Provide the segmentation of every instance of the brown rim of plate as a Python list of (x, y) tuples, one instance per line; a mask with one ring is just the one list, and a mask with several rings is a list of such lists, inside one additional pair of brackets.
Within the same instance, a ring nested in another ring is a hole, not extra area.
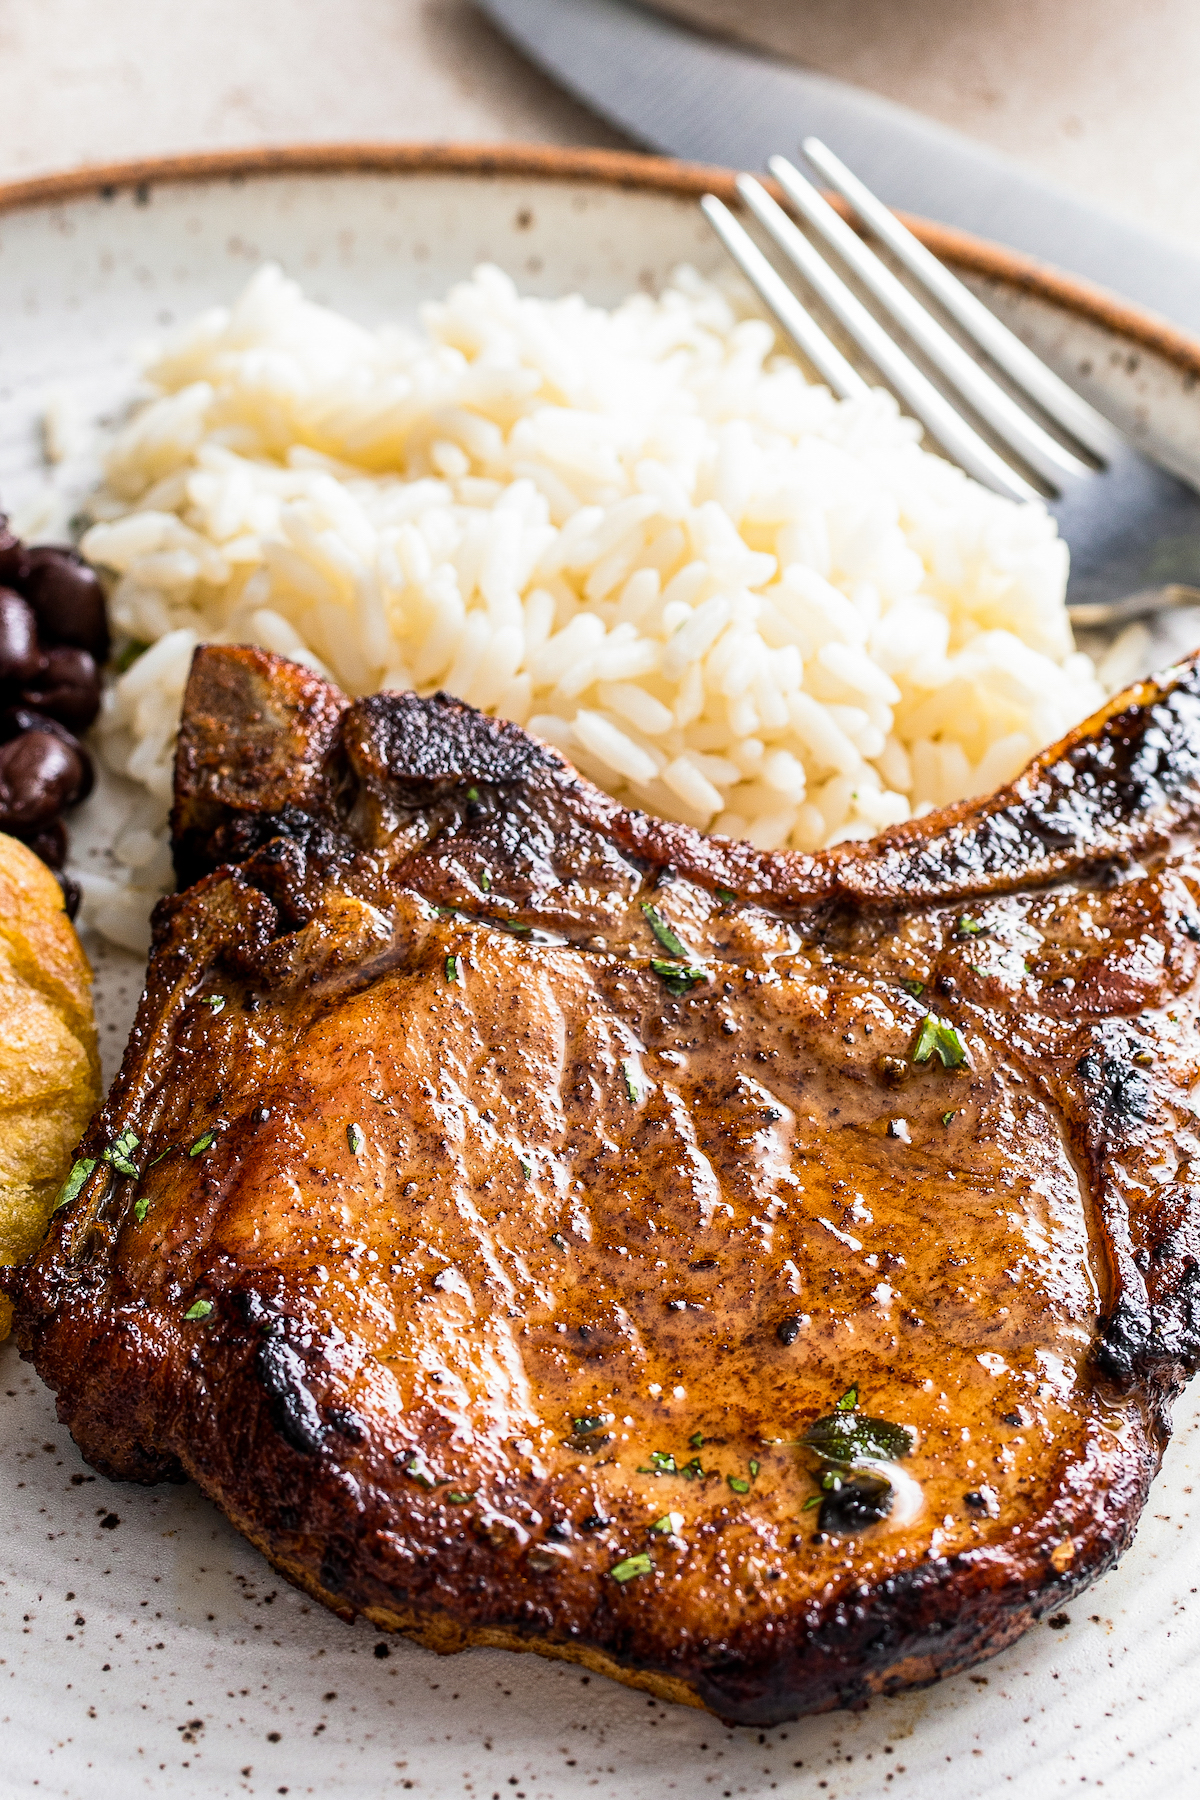
[[(0, 185), (0, 213), (95, 197), (109, 199), (126, 190), (146, 197), (154, 186), (301, 174), (451, 174), (557, 180), (697, 197), (709, 191), (738, 207), (734, 171), (630, 152), (518, 143), (410, 143), (368, 142), (293, 145), (212, 151), (91, 166)], [(1200, 377), (1200, 342), (1163, 319), (1087, 281), (1011, 249), (948, 226), (900, 212), (899, 216), (933, 253), (959, 269), (1000, 280), (1105, 327), (1155, 353), (1189, 374)]]

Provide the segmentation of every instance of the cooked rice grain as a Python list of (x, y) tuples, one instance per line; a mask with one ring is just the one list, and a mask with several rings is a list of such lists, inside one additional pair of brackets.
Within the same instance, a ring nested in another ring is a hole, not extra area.
[(160, 879), (173, 738), (189, 656), (197, 641), (254, 642), (326, 672), (351, 692), (438, 687), (530, 727), (626, 803), (768, 847), (833, 845), (997, 784), (1101, 699), (1089, 659), (1074, 653), (1064, 603), (1067, 553), (1045, 508), (996, 498), (919, 443), (920, 431), (882, 390), (846, 403), (810, 383), (739, 297), (681, 268), (658, 299), (636, 294), (613, 310), (523, 297), (502, 271), (487, 266), (422, 312), (424, 330), (368, 329), (311, 302), (274, 267), (261, 269), (232, 308), (207, 312), (174, 335), (148, 365), (149, 394), (114, 438), (83, 550), (113, 574), (112, 613), (119, 634), (152, 645), (108, 691), (100, 736), (109, 765), (144, 785), (147, 803), (126, 833), (141, 863), (117, 851), (136, 894), (91, 877), (91, 916), (122, 941), (140, 938), (151, 878)]

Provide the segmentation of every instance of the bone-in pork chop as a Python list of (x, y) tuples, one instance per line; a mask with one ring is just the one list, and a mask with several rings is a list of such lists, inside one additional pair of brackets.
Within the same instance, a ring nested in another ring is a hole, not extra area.
[(284, 1573), (333, 1608), (449, 1651), (480, 1643), (559, 1655), (734, 1721), (763, 1724), (936, 1678), (997, 1650), (1111, 1564), (1129, 1540), (1167, 1437), (1167, 1406), (1200, 1353), (1198, 1053), (1200, 669), (1190, 662), (1124, 695), (996, 795), (813, 857), (757, 851), (619, 809), (542, 743), (443, 697), (386, 694), (352, 704), (308, 671), (248, 648), (197, 653), (179, 748), (175, 840), (182, 892), (159, 907), (148, 985), (119, 1080), (91, 1131), (19, 1304), (18, 1334), (88, 1460), (122, 1479), (194, 1478)]

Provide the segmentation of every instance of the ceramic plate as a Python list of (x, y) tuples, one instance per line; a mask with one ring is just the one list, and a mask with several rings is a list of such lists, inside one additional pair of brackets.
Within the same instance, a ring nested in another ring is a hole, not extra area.
[[(193, 1487), (118, 1487), (89, 1471), (55, 1417), (52, 1399), (7, 1344), (0, 1349), (0, 1710), (4, 1795), (309, 1795), (368, 1800), (395, 1793), (497, 1800), (663, 1800), (664, 1796), (804, 1795), (823, 1800), (886, 1795), (933, 1800), (1105, 1790), (1110, 1797), (1195, 1794), (1200, 1755), (1192, 1720), (1200, 1633), (1200, 1413), (1187, 1397), (1135, 1543), (1119, 1568), (996, 1660), (931, 1689), (762, 1733), (726, 1729), (706, 1714), (667, 1706), (566, 1665), (486, 1650), (447, 1659), (339, 1622), (286, 1585)], [(695, 210), (697, 192), (729, 181), (667, 163), (595, 153), (329, 148), (209, 158), (32, 182), (0, 192), (0, 495), (24, 517), (55, 531), (88, 480), (92, 422), (130, 391), (133, 345), (203, 306), (229, 300), (261, 260), (277, 259), (312, 295), (368, 322), (408, 314), (484, 258), (498, 261), (528, 290), (612, 302), (686, 259), (712, 269), (720, 254)], [(1153, 321), (985, 244), (930, 227), (926, 240), (957, 263), (1004, 317), (1111, 416), (1182, 469), (1200, 475), (1200, 348)], [(137, 959), (92, 943), (107, 1073), (116, 1066), (141, 985)], [(75, 831), (81, 854), (100, 856), (113, 827), (103, 801)], [(1195, 619), (1179, 620), (1154, 648), (1164, 658), (1200, 635)], [(41, 419), (53, 399), (63, 460), (46, 468)]]

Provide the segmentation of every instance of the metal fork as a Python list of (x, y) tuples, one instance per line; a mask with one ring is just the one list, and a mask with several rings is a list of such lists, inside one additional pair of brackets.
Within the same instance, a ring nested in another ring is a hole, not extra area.
[[(824, 144), (811, 137), (803, 145), (805, 156), (857, 217), (1035, 410), (1027, 411), (918, 300), (790, 161), (775, 155), (767, 166), (792, 205), (940, 375), (966, 411), (935, 386), (756, 179), (740, 175), (737, 189), (749, 212), (914, 415), (961, 468), (996, 492), (1019, 501), (1044, 497), (1072, 554), (1067, 607), (1075, 627), (1108, 627), (1200, 601), (1200, 493), (1131, 445), (1118, 429), (1047, 367), (890, 213)], [(869, 385), (829, 338), (729, 209), (710, 193), (700, 205), (729, 253), (799, 349), (839, 398), (865, 395)], [(1003, 456), (976, 430), (965, 411), (984, 423), (1008, 454)]]

